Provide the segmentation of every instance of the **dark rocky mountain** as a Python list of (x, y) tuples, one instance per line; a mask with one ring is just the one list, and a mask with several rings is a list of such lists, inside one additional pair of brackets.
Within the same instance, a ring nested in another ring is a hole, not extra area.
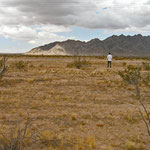
[(87, 42), (71, 40), (69, 40), (61, 42), (56, 42), (52, 43), (42, 46), (37, 47), (26, 53), (28, 54), (32, 54), (39, 55), (43, 54), (44, 55), (87, 55), (100, 56), (107, 55), (109, 51), (110, 52), (115, 56), (150, 56), (150, 36), (143, 36), (140, 34), (132, 36), (126, 36), (122, 35), (118, 36), (114, 35), (102, 41), (97, 38), (91, 40)]

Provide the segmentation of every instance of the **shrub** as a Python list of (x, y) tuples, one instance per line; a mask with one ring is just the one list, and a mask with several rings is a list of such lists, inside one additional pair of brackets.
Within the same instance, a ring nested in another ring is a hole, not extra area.
[[(131, 65), (129, 65), (125, 70), (121, 71), (118, 72), (118, 73), (122, 79), (126, 82), (130, 84), (136, 84), (137, 72), (137, 67), (135, 67)], [(139, 79), (141, 79), (141, 76), (139, 71), (138, 78)]]
[(139, 80), (141, 80), (139, 81), (145, 85), (149, 85), (150, 81), (150, 73), (146, 72), (146, 73), (141, 75), (140, 71), (141, 69), (140, 67), (139, 70), (138, 78), (137, 76), (137, 67), (135, 67), (131, 65), (129, 65), (125, 70), (121, 71), (118, 72), (118, 73), (122, 79), (126, 82), (130, 84), (134, 84), (135, 86), (136, 82), (137, 77)]
[(76, 57), (78, 58), (74, 59), (74, 61), (70, 63), (67, 64), (67, 67), (72, 68), (74, 68), (81, 69), (82, 67), (90, 65), (90, 62), (85, 59), (82, 58), (82, 60), (80, 57)]
[(18, 61), (20, 62), (16, 62), (14, 65), (17, 69), (22, 70), (23, 70), (27, 67), (28, 63), (23, 61)]
[(5, 73), (6, 67), (6, 63), (5, 65), (6, 61), (6, 58), (4, 56), (1, 61), (0, 59), (0, 78), (2, 78), (4, 71)]
[(142, 66), (143, 70), (150, 70), (150, 62), (146, 61), (147, 62), (142, 62)]
[(143, 78), (142, 76), (142, 83), (146, 84), (144, 85), (149, 85), (150, 81), (150, 73), (146, 74)]
[(31, 127), (32, 125), (31, 126), (31, 121), (29, 118), (29, 120), (23, 123), (23, 125), (22, 125), (17, 122), (16, 121), (16, 126), (14, 128), (10, 128), (5, 131), (7, 132), (1, 131), (0, 134), (0, 149), (3, 150), (23, 150), (25, 148), (29, 147), (32, 143), (36, 141), (36, 133), (32, 133)]
[(0, 60), (0, 69), (2, 66), (2, 60)]
[(122, 65), (125, 66), (128, 64), (125, 62), (123, 62)]

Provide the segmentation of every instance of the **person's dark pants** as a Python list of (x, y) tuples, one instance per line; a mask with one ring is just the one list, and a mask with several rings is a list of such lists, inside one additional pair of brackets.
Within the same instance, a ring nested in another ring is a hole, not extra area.
[(108, 61), (107, 64), (107, 68), (111, 68), (111, 61)]

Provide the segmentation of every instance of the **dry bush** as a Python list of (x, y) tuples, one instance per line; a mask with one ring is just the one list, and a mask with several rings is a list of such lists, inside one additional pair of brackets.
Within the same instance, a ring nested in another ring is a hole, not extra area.
[(3, 150), (21, 150), (26, 149), (26, 148), (31, 146), (31, 144), (37, 140), (36, 137), (36, 131), (32, 132), (32, 125), (31, 123), (32, 119), (28, 119), (28, 120), (22, 122), (24, 123), (21, 123), (17, 121), (16, 120), (16, 124), (15, 127), (10, 127), (6, 128), (6, 131), (5, 131), (1, 129), (0, 134), (0, 149)]
[(129, 123), (133, 123), (132, 124), (136, 123), (141, 120), (140, 116), (138, 112), (129, 112), (125, 113), (122, 113), (120, 114), (122, 119), (123, 119)]
[(15, 68), (20, 70), (24, 70), (28, 67), (28, 63), (23, 61), (17, 61), (19, 62), (15, 62), (13, 65), (14, 68), (15, 66)]
[[(131, 65), (130, 65), (126, 67), (128, 68), (124, 69), (126, 70), (120, 71), (118, 73), (122, 79), (126, 82), (130, 84), (134, 84), (135, 86), (137, 74), (137, 67), (135, 67)], [(138, 78), (141, 79), (141, 76), (139, 71)]]
[[(137, 72), (137, 67), (130, 65), (125, 69), (126, 70), (120, 71), (118, 73), (123, 80), (124, 81), (129, 84), (135, 85), (136, 84)], [(141, 83), (144, 85), (149, 85), (150, 81), (150, 74), (149, 72), (141, 73), (141, 68), (144, 68), (143, 67), (143, 64), (142, 67), (138, 67), (140, 68), (139, 69), (138, 79), (140, 82)], [(145, 70), (148, 70), (149, 69), (147, 64), (145, 62), (145, 67), (144, 65)]]
[(146, 75), (142, 77), (142, 83), (145, 85), (149, 85), (150, 81), (150, 73), (147, 73)]
[[(134, 83), (136, 88), (136, 95), (137, 99), (142, 107), (142, 109), (139, 108), (139, 112), (144, 122), (147, 129), (147, 132), (150, 137), (150, 117), (146, 107), (145, 106), (142, 100), (141, 92), (140, 89), (139, 85), (140, 79), (140, 69), (139, 64), (137, 67), (135, 81)], [(143, 108), (143, 112), (142, 110)]]
[(61, 137), (61, 138), (57, 136), (55, 136), (50, 132), (52, 131), (46, 130), (45, 130), (41, 132), (39, 136), (40, 145), (39, 145), (41, 149), (44, 148), (48, 148), (54, 150), (52, 149), (65, 150), (75, 150), (73, 149), (80, 150), (94, 150), (96, 147), (96, 140), (94, 136), (88, 136), (85, 138), (77, 136), (78, 137), (74, 138), (68, 137), (68, 139), (64, 137)]
[(0, 60), (0, 68), (2, 68), (2, 60)]
[(150, 62), (146, 61), (147, 62), (142, 62), (142, 66), (143, 70), (149, 71), (150, 69)]
[(126, 66), (127, 64), (128, 63), (124, 62), (123, 61), (122, 66)]
[(81, 69), (83, 67), (90, 65), (91, 63), (84, 58), (78, 57), (74, 59), (73, 62), (67, 64), (67, 67), (70, 68), (74, 68)]
[(6, 63), (5, 65), (6, 61), (6, 58), (4, 56), (1, 61), (0, 59), (0, 78), (2, 78), (4, 71), (5, 73), (6, 67)]
[[(135, 68), (132, 69), (132, 67), (126, 69), (129, 69), (124, 71), (126, 72), (122, 72), (124, 73), (122, 77), (128, 77), (123, 79), (126, 79), (126, 81), (131, 81), (133, 82), (129, 82), (134, 84), (136, 89), (136, 97), (142, 108), (139, 108), (139, 111), (140, 115), (142, 118), (145, 124), (147, 131), (147, 132), (150, 137), (150, 119), (149, 114), (146, 107), (145, 106), (142, 100), (141, 92), (140, 89), (139, 84), (141, 80), (140, 71), (141, 68), (140, 68), (138, 64), (135, 71)], [(131, 141), (127, 141), (125, 145), (125, 149), (130, 150), (145, 150), (145, 148), (143, 146), (136, 142)], [(139, 114), (135, 114), (135, 116), (131, 115), (128, 113), (127, 115), (123, 116), (124, 119), (129, 122), (134, 123), (138, 123), (136, 122), (140, 120), (140, 119), (138, 115)]]
[(23, 122), (17, 121), (16, 120), (16, 125), (12, 127), (5, 125), (5, 129), (3, 128), (1, 128), (0, 133), (0, 149), (3, 150), (20, 150), (37, 149), (37, 147), (41, 149), (49, 149), (53, 150), (54, 149), (58, 149), (63, 150), (70, 149), (70, 150), (75, 148), (75, 149), (79, 150), (83, 149), (84, 150), (89, 150), (93, 149), (94, 150), (96, 147), (96, 140), (94, 136), (87, 136), (86, 138), (82, 138), (78, 137), (75, 139), (68, 137), (68, 139), (64, 137), (60, 137), (56, 135), (50, 130), (41, 130), (34, 127), (33, 122), (35, 120), (28, 118), (27, 119), (22, 121)]
[(138, 143), (131, 141), (127, 141), (125, 145), (125, 149), (128, 150), (146, 150), (143, 146)]

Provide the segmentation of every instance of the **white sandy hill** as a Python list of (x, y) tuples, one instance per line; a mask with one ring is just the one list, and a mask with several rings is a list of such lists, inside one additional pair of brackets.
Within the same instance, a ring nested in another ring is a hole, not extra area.
[(65, 50), (64, 48), (57, 44), (58, 45), (56, 45), (53, 47), (47, 50), (43, 50), (40, 48), (35, 48), (25, 54), (32, 55), (69, 55)]

